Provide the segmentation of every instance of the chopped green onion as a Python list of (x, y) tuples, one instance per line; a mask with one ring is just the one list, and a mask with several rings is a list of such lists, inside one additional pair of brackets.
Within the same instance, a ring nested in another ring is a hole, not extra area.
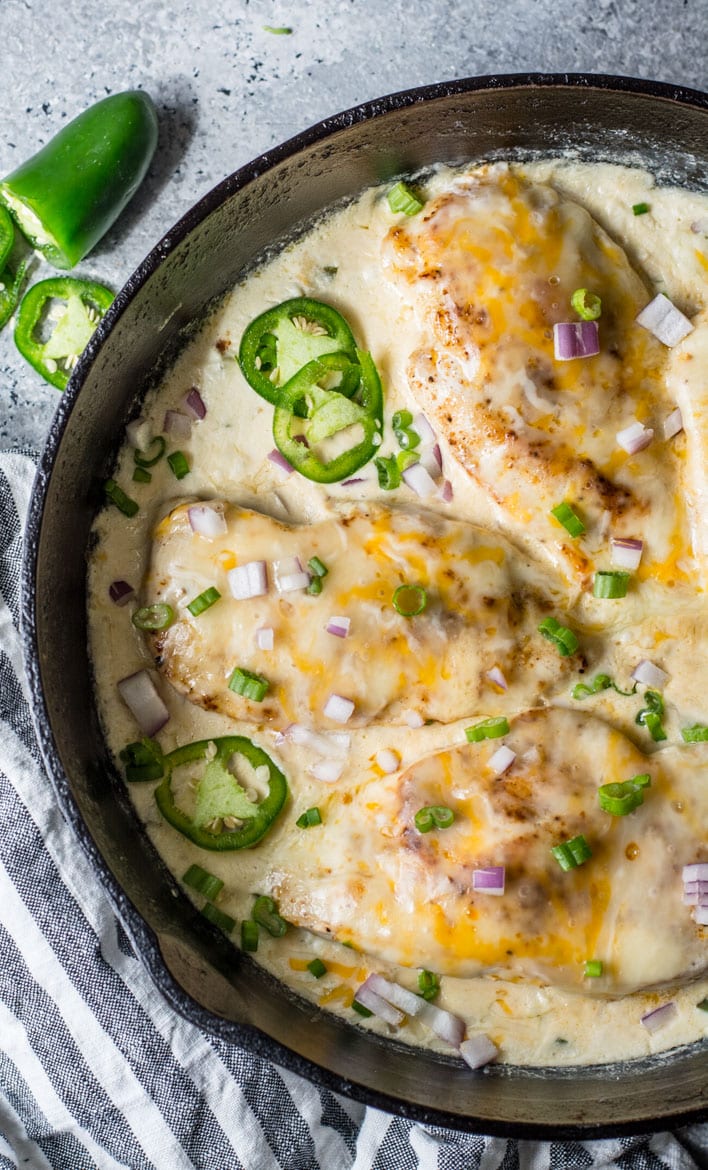
[(632, 206), (632, 211), (635, 216), (640, 215), (647, 213), (650, 209), (649, 205), (645, 202), (641, 202)]
[(708, 1012), (708, 997), (706, 997), (696, 1005), (697, 1008), (705, 1012)]
[(140, 630), (157, 631), (168, 628), (174, 621), (175, 615), (171, 606), (166, 603), (159, 603), (137, 609), (132, 616), (132, 624)]
[(387, 457), (378, 457), (373, 460), (377, 470), (379, 486), (382, 490), (390, 491), (399, 487), (401, 483), (401, 470), (394, 455)]
[(626, 596), (630, 577), (629, 572), (618, 570), (598, 571), (594, 575), (593, 592), (594, 597), (604, 599), (621, 599)]
[(139, 483), (147, 483), (151, 482), (152, 477), (151, 473), (142, 467), (136, 466), (133, 471), (132, 480)]
[(414, 822), (416, 827), (420, 833), (426, 833), (435, 828), (441, 829), (449, 827), (453, 823), (455, 818), (453, 810), (445, 806), (427, 806), (422, 808), (415, 813)]
[(406, 429), (410, 427), (413, 420), (413, 416), (411, 412), (405, 409), (397, 411), (392, 415), (391, 425), (394, 432), (400, 429)]
[(108, 479), (104, 485), (104, 491), (109, 500), (127, 517), (133, 517), (139, 510), (139, 506), (137, 502), (128, 497), (113, 479)]
[(321, 959), (315, 958), (307, 965), (307, 969), (314, 977), (318, 979), (324, 976), (327, 972), (327, 967)]
[(427, 592), (422, 586), (404, 584), (397, 587), (392, 597), (393, 606), (400, 615), (408, 618), (419, 615), (425, 610), (428, 600)]
[(399, 428), (393, 431), (401, 449), (406, 451), (416, 449), (421, 441), (420, 436), (415, 430), (408, 428)]
[(166, 441), (163, 436), (159, 435), (151, 439), (150, 447), (154, 449), (157, 443), (157, 452), (148, 457), (137, 450), (134, 453), (134, 463), (141, 468), (149, 468), (153, 466), (163, 457), (166, 447)]
[(257, 923), (251, 920), (244, 919), (241, 923), (241, 949), (245, 952), (249, 952), (253, 953), (257, 951), (259, 940), (259, 928)]
[(690, 727), (683, 728), (681, 733), (683, 739), (685, 743), (708, 742), (708, 726), (704, 725), (696, 724)]
[(301, 828), (307, 828), (319, 825), (323, 822), (319, 808), (315, 806), (308, 809), (296, 820), (296, 825)]
[(551, 852), (563, 871), (567, 871), (584, 863), (592, 856), (592, 852), (582, 834), (561, 844), (551, 848)]
[(396, 458), (397, 467), (401, 473), (407, 468), (420, 461), (419, 454), (413, 450), (402, 450), (397, 453)]
[(646, 727), (655, 742), (665, 741), (667, 737), (662, 725), (662, 717), (664, 713), (664, 703), (661, 695), (657, 691), (647, 690), (644, 695), (646, 706), (639, 711), (635, 719), (636, 724)]
[(640, 774), (627, 781), (611, 783), (601, 786), (598, 790), (598, 800), (601, 808), (612, 815), (617, 816), (623, 816), (629, 814), (643, 803), (643, 788), (649, 786), (651, 782), (650, 774)]
[(256, 898), (251, 916), (253, 921), (264, 927), (273, 937), (281, 937), (287, 932), (288, 923), (278, 914), (275, 901), (270, 897), (265, 895), (261, 895)]
[(580, 288), (575, 290), (571, 297), (571, 306), (580, 317), (586, 321), (591, 321), (596, 320), (600, 317), (602, 307), (600, 297), (584, 288)]
[(361, 1003), (359, 1003), (355, 998), (352, 1003), (352, 1010), (356, 1011), (360, 1015), (365, 1018), (371, 1017), (373, 1013)]
[(568, 656), (573, 654), (577, 651), (579, 643), (576, 634), (567, 627), (561, 625), (555, 618), (548, 616), (542, 620), (538, 627), (538, 631), (548, 640), (554, 643), (561, 656)]
[(603, 961), (594, 959), (585, 961), (584, 974), (585, 978), (597, 978), (602, 976), (603, 972)]
[(308, 567), (311, 573), (317, 578), (321, 578), (327, 575), (329, 571), (328, 567), (323, 563), (319, 557), (315, 556), (308, 561)]
[(405, 182), (399, 180), (389, 191), (387, 195), (388, 204), (392, 212), (397, 213), (403, 213), (409, 216), (417, 214), (424, 207), (424, 202), (419, 199), (415, 193)]
[(568, 502), (564, 501), (551, 509), (551, 513), (555, 518), (566, 530), (573, 537), (577, 537), (583, 534), (586, 530), (586, 526)]
[(167, 461), (176, 478), (180, 480), (186, 476), (190, 470), (189, 464), (186, 457), (182, 451), (174, 451), (167, 457)]
[(493, 739), (501, 737), (509, 733), (509, 724), (506, 717), (492, 717), (484, 720), (465, 729), (465, 735), (468, 742), (473, 743), (480, 742), (486, 739)]
[(224, 882), (219, 878), (205, 870), (197, 864), (192, 864), (183, 875), (182, 881), (211, 901), (215, 899), (223, 888)]
[(155, 740), (145, 738), (139, 741), (128, 744), (120, 753), (120, 759), (125, 765), (126, 780), (133, 782), (149, 781), (161, 778), (164, 774), (164, 765), (162, 749)]
[(207, 610), (212, 606), (222, 597), (217, 588), (212, 586), (193, 599), (186, 607), (195, 618)]
[(291, 27), (281, 26), (283, 27), (269, 26), (263, 26), (263, 30), (273, 35), (291, 35), (293, 31)]
[(437, 974), (425, 969), (419, 972), (418, 977), (418, 994), (424, 999), (430, 1001), (438, 996), (440, 989), (440, 978)]
[(620, 689), (609, 675), (605, 674), (597, 674), (590, 685), (582, 683), (575, 684), (571, 693), (574, 700), (580, 700), (593, 695), (601, 691), (612, 688), (617, 694), (628, 697), (636, 693), (637, 685), (636, 683), (631, 691), (627, 692)]
[(201, 914), (213, 924), (227, 933), (232, 933), (236, 925), (236, 921), (230, 916), (220, 910), (208, 901), (201, 911)]
[(228, 684), (230, 690), (254, 702), (262, 702), (270, 686), (269, 681), (262, 676), (241, 668), (235, 667)]

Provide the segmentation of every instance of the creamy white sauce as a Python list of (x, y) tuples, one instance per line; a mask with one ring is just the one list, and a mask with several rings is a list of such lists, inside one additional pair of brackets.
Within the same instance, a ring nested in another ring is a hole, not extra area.
[[(154, 467), (150, 485), (132, 484), (133, 449), (125, 445), (113, 476), (141, 508), (132, 520), (107, 507), (95, 520), (98, 543), (89, 563), (91, 654), (95, 669), (98, 705), (109, 749), (115, 755), (139, 734), (134, 720), (117, 695), (116, 682), (152, 662), (145, 640), (129, 619), (135, 606), (115, 607), (107, 596), (110, 583), (123, 578), (138, 588), (146, 575), (154, 526), (180, 499), (226, 499), (295, 524), (326, 520), (341, 501), (417, 505), (411, 491), (381, 492), (372, 464), (362, 470), (363, 483), (325, 488), (295, 474), (287, 477), (270, 461), (272, 408), (247, 386), (234, 359), (243, 330), (257, 314), (287, 298), (304, 294), (328, 302), (346, 317), (361, 347), (370, 351), (385, 383), (385, 422), (397, 408), (419, 409), (408, 395), (408, 359), (420, 344), (418, 320), (382, 272), (383, 241), (394, 221), (382, 189), (375, 189), (331, 216), (235, 289), (183, 352), (161, 386), (149, 394), (141, 410), (152, 434), (162, 433), (165, 411), (179, 408), (190, 387), (197, 385), (208, 408), (205, 420), (193, 424), (190, 438), (169, 443), (189, 454), (190, 474), (179, 483), (163, 460)], [(605, 999), (527, 982), (491, 977), (462, 979), (444, 976), (438, 1004), (466, 1018), (469, 1033), (486, 1032), (499, 1047), (501, 1060), (512, 1064), (571, 1065), (631, 1059), (693, 1041), (707, 1033), (708, 1015), (695, 1007), (708, 993), (708, 980), (642, 994)], [(707, 220), (706, 199), (686, 191), (654, 188), (651, 176), (633, 169), (550, 161), (519, 168), (532, 180), (546, 182), (587, 209), (626, 250), (649, 284), (691, 315), (705, 305), (708, 242), (690, 226)], [(275, 729), (239, 723), (193, 705), (158, 679), (171, 718), (158, 738), (165, 752), (190, 741), (232, 733), (245, 734), (261, 745), (289, 777), (292, 799), (282, 816), (291, 821), (311, 805), (336, 819), (348, 794), (379, 774), (372, 760), (383, 747), (398, 751), (403, 769), (432, 751), (461, 743), (466, 725), (494, 710), (470, 711), (463, 721), (414, 729), (376, 724), (358, 731), (342, 778), (330, 786), (311, 777), (306, 750), (276, 740)], [(626, 683), (628, 662), (656, 655), (656, 646), (667, 640), (666, 730), (674, 744), (687, 722), (706, 721), (705, 674), (694, 662), (706, 619), (696, 565), (687, 547), (684, 579), (676, 581), (665, 629), (655, 622), (603, 634), (596, 602), (581, 598), (575, 616), (603, 646), (588, 675), (604, 670)], [(294, 927), (280, 940), (261, 933), (257, 959), (300, 994), (358, 1024), (391, 1034), (376, 1017), (363, 1023), (343, 997), (374, 969), (416, 991), (418, 971), (400, 969)], [(276, 885), (279, 863), (277, 826), (256, 848), (233, 853), (205, 853), (164, 822), (154, 802), (152, 784), (135, 784), (129, 792), (155, 846), (178, 879), (193, 861), (225, 881), (218, 907), (238, 920), (249, 915), (254, 895)], [(433, 495), (424, 506), (447, 517), (499, 530), (499, 512), (456, 462), (442, 439), (445, 478), (453, 487), (452, 502)], [(638, 706), (605, 691), (586, 707), (639, 740), (633, 721)], [(567, 613), (572, 599), (545, 566), (527, 569)], [(653, 1035), (639, 1022), (646, 1011), (671, 999), (678, 1009), (671, 1020)], [(395, 1034), (410, 1042), (450, 1051), (421, 1024), (410, 1019)], [(428, 198), (447, 189), (457, 176), (440, 169), (426, 187)], [(570, 707), (568, 678), (560, 673), (552, 703)], [(303, 967), (318, 955), (330, 970), (318, 981)], [(691, 766), (708, 758), (708, 748), (691, 747)], [(651, 213), (635, 217), (632, 204), (648, 201)], [(396, 446), (387, 424), (386, 454)], [(670, 748), (677, 767), (681, 767), (680, 749)], [(187, 891), (201, 907), (204, 899)]]

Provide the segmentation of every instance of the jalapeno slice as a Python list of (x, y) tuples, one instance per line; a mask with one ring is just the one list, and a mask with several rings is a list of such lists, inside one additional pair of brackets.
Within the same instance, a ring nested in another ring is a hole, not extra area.
[[(209, 740), (196, 741), (178, 748), (164, 757), (165, 772), (163, 780), (155, 790), (155, 799), (162, 814), (171, 825), (201, 848), (214, 851), (242, 849), (257, 844), (269, 830), (283, 807), (288, 789), (286, 778), (263, 749), (244, 736), (228, 736)], [(242, 755), (255, 769), (266, 765), (269, 774), (267, 795), (258, 802), (251, 801), (228, 766), (233, 755)], [(190, 814), (177, 804), (173, 789), (173, 775), (176, 768), (205, 760), (205, 769), (196, 787), (195, 810)]]
[(18, 265), (14, 274), (7, 267), (4, 271), (0, 270), (0, 310), (0, 330), (4, 327), (10, 319), (16, 308), (20, 298), (21, 291), (29, 265), (29, 260), (25, 259)]
[(8, 211), (0, 204), (0, 271), (1, 273), (9, 256), (14, 242), (14, 230), (13, 223)]
[[(315, 360), (307, 364), (287, 386), (286, 405), (275, 407), (273, 423), (273, 436), (279, 451), (300, 474), (315, 482), (332, 483), (349, 477), (371, 459), (380, 445), (383, 420), (383, 394), (378, 372), (370, 354), (357, 350), (359, 383), (351, 399), (335, 391), (323, 389), (321, 383), (330, 372), (324, 361)], [(354, 424), (361, 425), (363, 437), (351, 447), (327, 460), (320, 457), (312, 447)], [(306, 415), (303, 419), (295, 413), (294, 406), (306, 402)]]
[(356, 362), (356, 343), (346, 320), (332, 307), (308, 297), (300, 297), (287, 300), (263, 313), (250, 323), (241, 340), (238, 360), (241, 369), (250, 386), (262, 397), (277, 407), (286, 403), (281, 391), (295, 375), (311, 362), (328, 354), (341, 353), (352, 362)]
[[(22, 300), (18, 314), (14, 337), (18, 349), (35, 370), (47, 381), (61, 391), (66, 387), (74, 367), (100, 320), (113, 302), (113, 293), (102, 284), (68, 277), (56, 277), (39, 282), (31, 287)], [(48, 303), (55, 299), (66, 303), (66, 307), (46, 341), (41, 340), (39, 333)]]

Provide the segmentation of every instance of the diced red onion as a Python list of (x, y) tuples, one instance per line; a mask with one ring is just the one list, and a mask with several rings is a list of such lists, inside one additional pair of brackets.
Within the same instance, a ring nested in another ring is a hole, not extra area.
[(297, 723), (291, 725), (284, 733), (285, 738), (301, 746), (309, 747), (318, 754), (330, 758), (340, 758), (346, 755), (350, 747), (351, 737), (346, 733), (318, 733)]
[(340, 777), (344, 768), (344, 761), (337, 759), (328, 758), (317, 761), (308, 768), (309, 772), (319, 780), (328, 783), (335, 783)]
[(366, 985), (393, 1006), (399, 1009), (409, 1016), (414, 1016), (418, 1015), (426, 1001), (421, 997), (393, 982), (386, 979), (378, 973), (372, 973), (367, 978)]
[(333, 692), (329, 697), (323, 709), (323, 714), (334, 721), (342, 724), (348, 722), (355, 709), (355, 705), (353, 701)]
[(206, 406), (197, 387), (192, 387), (183, 400), (183, 405), (192, 417), (197, 421), (203, 420), (207, 412)]
[(332, 616), (329, 620), (325, 628), (329, 634), (342, 638), (346, 638), (350, 630), (351, 618), (344, 616)]
[(453, 497), (453, 488), (451, 483), (449, 480), (445, 480), (442, 487), (441, 494), (443, 501), (448, 503), (452, 501)]
[(489, 1037), (483, 1034), (479, 1034), (462, 1042), (459, 1047), (460, 1054), (471, 1069), (479, 1069), (492, 1061), (498, 1056), (499, 1051)]
[[(437, 436), (425, 414), (419, 413), (413, 419), (411, 426), (415, 433), (419, 435), (420, 439), (422, 445), (437, 444)], [(440, 457), (440, 466), (442, 466), (442, 460)]]
[(496, 686), (503, 690), (508, 690), (508, 683), (503, 673), (499, 667), (495, 666), (486, 673), (486, 678)]
[(631, 538), (612, 538), (610, 543), (612, 564), (625, 570), (634, 571), (638, 568), (641, 561), (643, 550), (643, 541)]
[(409, 488), (413, 491), (421, 498), (428, 498), (436, 492), (437, 488), (434, 480), (424, 466), (419, 462), (406, 467), (402, 473), (402, 477)]
[(207, 505), (193, 505), (188, 508), (188, 515), (190, 526), (195, 533), (206, 538), (212, 539), (227, 534), (227, 524), (223, 512)]
[(229, 588), (233, 597), (238, 600), (245, 600), (266, 594), (268, 590), (267, 570), (265, 561), (253, 561), (236, 567), (228, 571), (226, 575)]
[(396, 751), (392, 749), (381, 749), (376, 755), (375, 760), (380, 769), (386, 774), (392, 774), (400, 767), (400, 757)]
[(657, 1031), (670, 1021), (675, 1015), (677, 1010), (675, 1003), (672, 1001), (656, 1008), (645, 1014), (641, 1017), (641, 1022), (650, 1033)]
[(703, 892), (699, 889), (689, 890), (688, 886), (685, 887), (682, 899), (684, 905), (689, 905), (701, 907), (708, 907), (708, 883), (691, 883), (691, 885), (698, 887), (705, 884), (707, 887)]
[(696, 234), (708, 234), (708, 218), (703, 218), (693, 222), (690, 226), (691, 231)]
[(498, 776), (507, 771), (516, 758), (516, 753), (505, 745), (501, 745), (489, 760), (489, 768)]
[(439, 453), (439, 447), (429, 447), (420, 448), (417, 453), (419, 457), (419, 463), (427, 472), (430, 477), (436, 481), (440, 478), (442, 470), (441, 460), (436, 454), (436, 448)]
[(133, 715), (144, 734), (149, 737), (157, 733), (169, 720), (169, 713), (153, 682), (148, 671), (143, 669), (119, 681), (117, 685), (121, 697)]
[(555, 359), (563, 361), (590, 357), (599, 354), (600, 350), (598, 325), (596, 321), (583, 321), (579, 322), (558, 323), (553, 326), (554, 348)]
[(672, 347), (676, 345), (692, 331), (694, 327), (691, 322), (663, 293), (659, 293), (636, 317), (636, 322), (653, 334), (656, 338), (668, 347)]
[(372, 989), (370, 985), (370, 977), (361, 985), (355, 994), (356, 1001), (387, 1023), (393, 1026), (398, 1026), (404, 1020), (404, 1014)]
[(494, 866), (492, 867), (474, 869), (472, 875), (472, 887), (475, 892), (481, 892), (497, 896), (503, 895), (505, 891), (505, 866)]
[(341, 481), (341, 486), (350, 486), (361, 483), (366, 482), (368, 477), (360, 476)]
[(440, 1038), (456, 1048), (460, 1047), (465, 1034), (465, 1022), (458, 1016), (445, 1010), (430, 1002), (424, 1001), (417, 1017)]
[(268, 454), (267, 458), (277, 467), (288, 475), (293, 474), (294, 468), (278, 449), (274, 449)]
[(191, 419), (181, 411), (169, 410), (165, 414), (163, 430), (174, 438), (183, 439), (189, 438), (191, 434)]
[(708, 906), (700, 906), (696, 908), (694, 916), (696, 923), (704, 926), (708, 925)]
[(685, 884), (696, 882), (708, 881), (708, 863), (693, 863), (683, 867), (682, 872), (682, 879)]
[(124, 606), (135, 593), (134, 589), (130, 584), (123, 580), (118, 580), (111, 583), (109, 587), (109, 595), (111, 600), (118, 606)]
[(665, 440), (669, 440), (683, 430), (683, 421), (680, 408), (677, 407), (668, 415), (663, 424), (663, 435)]
[(143, 451), (150, 445), (151, 439), (151, 428), (148, 420), (139, 417), (129, 423), (126, 427), (126, 437), (129, 444), (137, 450)]
[(704, 879), (697, 879), (685, 882), (684, 889), (687, 894), (694, 894), (700, 897), (704, 895), (708, 895), (708, 880)]
[(652, 442), (654, 435), (653, 429), (646, 427), (636, 419), (632, 424), (616, 434), (616, 441), (621, 448), (631, 455), (635, 454), (645, 449)]
[(641, 660), (631, 675), (632, 679), (646, 686), (651, 689), (662, 689), (666, 684), (669, 678), (668, 673), (664, 671), (649, 660)]
[(258, 648), (264, 651), (269, 651), (273, 650), (274, 644), (274, 631), (272, 627), (260, 627), (256, 632), (256, 643)]
[(307, 588), (310, 582), (310, 574), (303, 569), (299, 557), (287, 557), (272, 562), (273, 577), (276, 587), (280, 593), (291, 592)]
[(424, 720), (420, 713), (413, 710), (408, 710), (402, 713), (406, 724), (412, 729), (418, 729), (424, 725)]

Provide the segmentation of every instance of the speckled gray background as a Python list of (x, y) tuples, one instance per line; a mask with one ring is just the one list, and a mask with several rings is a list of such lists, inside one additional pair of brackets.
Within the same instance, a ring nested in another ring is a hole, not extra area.
[[(0, 62), (2, 66), (3, 115), (0, 126), (0, 173), (5, 174), (90, 103), (111, 92), (141, 86), (155, 98), (160, 118), (160, 145), (148, 179), (119, 224), (77, 271), (118, 289), (150, 248), (191, 204), (227, 174), (267, 148), (328, 115), (384, 93), (459, 76), (520, 71), (574, 71), (620, 73), (708, 89), (706, 0), (591, 0), (443, 0), (418, 4), (405, 0), (315, 0), (305, 3), (236, 0), (222, 4), (206, 1), (140, 4), (135, 0), (66, 0), (53, 4), (24, 0), (0, 0)], [(57, 403), (57, 392), (42, 381), (15, 352), (11, 327), (0, 333), (0, 447), (21, 444), (40, 447)], [(266, 26), (291, 26), (291, 36), (273, 36)], [(33, 278), (51, 274), (37, 267)]]

